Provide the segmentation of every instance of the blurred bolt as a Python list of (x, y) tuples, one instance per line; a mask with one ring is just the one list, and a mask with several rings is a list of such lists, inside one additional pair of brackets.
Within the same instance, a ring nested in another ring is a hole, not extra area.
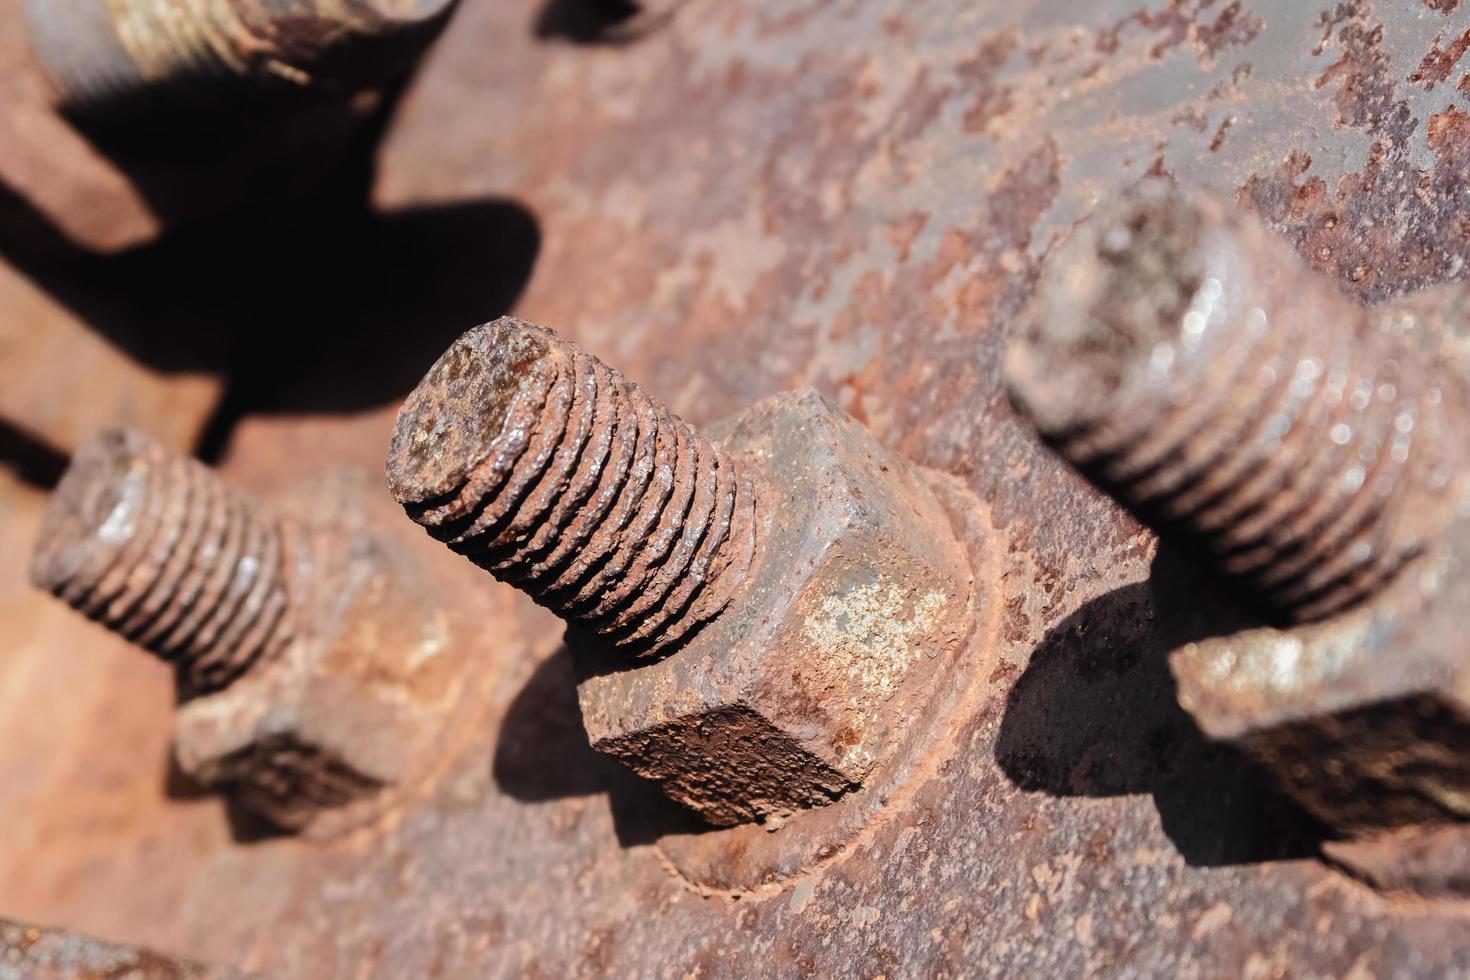
[(266, 504), (244, 497), (206, 468), (133, 431), (112, 431), (83, 444), (60, 482), (43, 521), (31, 569), (32, 580), (92, 618), (175, 665), (179, 696), (174, 751), (181, 768), (199, 782), (232, 786), (239, 801), (285, 827), (326, 835), (360, 825), (422, 780), (440, 756), (451, 722), (464, 716), (465, 673), (430, 592), (407, 556), (365, 530), (365, 482), (345, 471), (332, 471)]
[(181, 689), (191, 695), (220, 689), (264, 658), (277, 657), (293, 636), (293, 603), (288, 601), (280, 528), (251, 501), (229, 488), (205, 466), (172, 453), (148, 437), (129, 431), (109, 431), (83, 445), (74, 457), (47, 510), (31, 569), (32, 580), (90, 617), (175, 665)]
[(1463, 441), (1456, 434), (1457, 396), (1388, 327), (1394, 320), (1364, 311), (1304, 266), (1287, 244), (1231, 207), (1151, 181), (1102, 208), (1053, 254), (1006, 361), (1013, 400), (1068, 460), (1161, 533), (1181, 535), (1201, 546), (1216, 565), (1291, 622), (1320, 619), (1365, 599), (1393, 576), (1453, 519), (1465, 468)]
[(147, 92), (174, 91), (191, 94), (227, 83), (276, 81), (299, 87), (327, 86), (362, 87), (390, 80), (412, 63), (439, 28), (455, 0), (25, 0), (33, 45), (70, 107), (87, 110), (110, 107)]

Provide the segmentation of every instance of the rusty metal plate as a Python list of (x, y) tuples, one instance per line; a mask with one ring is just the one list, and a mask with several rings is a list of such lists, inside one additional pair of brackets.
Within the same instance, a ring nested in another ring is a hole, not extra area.
[[(1005, 336), (1047, 249), (1101, 198), (1150, 171), (1237, 197), (1362, 300), (1389, 298), (1464, 273), (1467, 6), (1439, 3), (1069, 2), (687, 1), (633, 43), (588, 4), (466, 1), (387, 125), (370, 195), (384, 214), (356, 220), (315, 208), (289, 234), (206, 237), (255, 285), (251, 343), (229, 367), (270, 384), (237, 385), (225, 469), (248, 485), (275, 486), (334, 461), (381, 466), (397, 401), (459, 331), (509, 308), (572, 337), (701, 425), (784, 388), (811, 383), (917, 463), (958, 476), (990, 508), (1004, 556), (996, 662), (970, 711), (953, 714), (942, 759), (890, 797), (880, 819), (809, 875), (741, 892), (700, 891), (661, 858), (660, 839), (689, 829), (683, 814), (586, 745), (558, 622), (406, 527), (404, 545), (420, 554), (483, 660), (491, 702), (475, 738), (455, 755), (431, 796), (378, 828), (328, 847), (268, 836), (164, 774), (168, 687), (154, 665), (4, 580), (5, 607), (31, 626), (6, 658), (0, 772), (11, 833), (0, 858), (3, 912), (273, 975), (857, 975), (1440, 976), (1470, 973), (1470, 928), (1455, 905), (1410, 905), (1383, 897), (1316, 859), (1320, 834), (1229, 752), (1207, 742), (1178, 707), (1152, 605), (1153, 539), (1044, 451), (1008, 406), (997, 377)], [(194, 289), (197, 315), (236, 318), (242, 291)], [(24, 540), (36, 490), (15, 485), (4, 538)], [(311, 288), (293, 303), (280, 282)]]

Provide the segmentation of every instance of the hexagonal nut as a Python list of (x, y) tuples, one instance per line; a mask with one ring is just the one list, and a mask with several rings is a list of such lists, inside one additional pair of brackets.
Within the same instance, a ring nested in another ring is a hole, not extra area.
[(762, 540), (744, 590), (725, 611), (672, 653), (655, 662), (608, 671), (608, 653), (570, 633), (585, 725), (594, 748), (616, 757), (718, 826), (768, 819), (831, 802), (856, 786), (897, 746), (938, 685), (951, 682), (938, 667), (968, 634), (972, 574), (945, 511), (917, 469), (879, 444), (860, 424), (812, 390), (769, 397), (709, 434), (762, 472), (765, 483)]
[(177, 714), (174, 750), (181, 769), (202, 783), (231, 785), (238, 802), (282, 826), (313, 836), (330, 836), (362, 825), (427, 776), (441, 753), (467, 681), (444, 615), (435, 605), (430, 588), (412, 557), (367, 529), (365, 483), (360, 474), (338, 471), (298, 487), (276, 502), (285, 538), (291, 596), (298, 597), (299, 634), (280, 658), (251, 670), (222, 691), (182, 703)]
[(1367, 604), (1319, 623), (1288, 629), (1254, 628), (1181, 646), (1169, 658), (1180, 702), (1209, 738), (1235, 745), (1260, 763), (1313, 815), (1344, 836), (1363, 836), (1386, 828), (1470, 820), (1470, 660), (1465, 651), (1463, 611), (1470, 607), (1470, 519), (1461, 518), (1443, 535), (1440, 545), (1405, 568), (1392, 585)]

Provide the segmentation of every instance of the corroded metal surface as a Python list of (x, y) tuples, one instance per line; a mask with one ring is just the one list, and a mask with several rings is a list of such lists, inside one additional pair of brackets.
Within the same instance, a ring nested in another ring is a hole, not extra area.
[(245, 975), (231, 969), (209, 967), (144, 949), (133, 948), (55, 929), (46, 929), (0, 919), (0, 978), (7, 980), (140, 980), (245, 980)]
[(568, 646), (579, 665), (582, 714), (593, 747), (620, 759), (716, 826), (783, 819), (842, 797), (885, 761), (955, 665), (951, 656), (969, 630), (970, 577), (946, 514), (920, 476), (818, 393), (809, 391), (770, 398), (723, 424), (723, 439), (700, 433), (604, 364), (542, 327), (505, 316), (465, 333), (433, 366), (399, 412), (386, 466), (389, 489), (411, 517), (452, 548), (570, 621)]
[(287, 602), (287, 565), (278, 520), (235, 492), (203, 465), (170, 452), (142, 432), (111, 429), (80, 447), (60, 482), (39, 534), (30, 572), (34, 583), (174, 665), (185, 697), (222, 689), (260, 661), (278, 658), (294, 636), (298, 602)]
[(971, 577), (946, 515), (921, 476), (818, 394), (808, 390), (766, 398), (726, 423), (720, 444), (771, 488), (763, 499), (761, 542), (748, 586), (721, 615), (657, 662), (610, 669), (592, 648), (569, 635), (584, 723), (594, 748), (611, 753), (719, 826), (751, 821), (799, 821), (801, 809), (825, 805), (862, 785), (891, 758), (939, 691), (972, 665), (954, 655), (969, 631)]
[[(1002, 555), (995, 666), (945, 719), (933, 758), (891, 793), (878, 818), (808, 874), (766, 887), (698, 890), (662, 857), (689, 828), (632, 778), (587, 749), (555, 620), (422, 538), (407, 539), (465, 623), (492, 699), (485, 722), (447, 764), (432, 798), (371, 836), (324, 848), (232, 832), (216, 802), (164, 797), (165, 690), (145, 658), (124, 659), (83, 626), (7, 599), (27, 629), (7, 670), (4, 766), (13, 841), (0, 857), (6, 911), (276, 974), (779, 975), (1453, 975), (1470, 971), (1466, 921), (1452, 909), (1400, 905), (1315, 859), (1320, 830), (1300, 821), (1231, 753), (1207, 742), (1178, 705), (1154, 619), (1152, 538), (1043, 450), (1007, 404), (997, 376), (1006, 333), (1049, 246), (1101, 199), (1153, 169), (1240, 199), (1357, 297), (1379, 301), (1461, 274), (1469, 245), (1460, 225), (1465, 108), (1456, 41), (1470, 25), (1470, 6), (1451, 3), (1059, 3), (689, 2), (635, 45), (584, 45), (594, 33), (549, 28), (539, 3), (470, 2), (461, 9), (388, 129), (373, 196), (387, 209), (511, 199), (540, 226), (533, 275), (516, 311), (557, 328), (662, 393), (679, 414), (703, 424), (777, 390), (812, 383), (908, 458), (958, 477), (989, 507)], [(289, 358), (228, 443), (227, 467), (260, 484), (306, 472), (328, 457), (380, 465), (397, 397), (306, 400), (438, 318), (468, 281), (505, 303), (484, 268), (415, 269), (419, 314), (330, 358)], [(6, 491), (19, 527), (36, 518), (27, 488)], [(44, 727), (14, 705), (56, 703)], [(505, 310), (494, 307), (462, 318), (453, 333)], [(503, 240), (484, 234), (466, 247), (489, 252)], [(362, 274), (330, 281), (377, 290)]]
[(720, 614), (741, 591), (758, 548), (759, 530), (767, 521), (751, 463), (740, 467), (729, 454), (601, 362), (541, 327), (506, 316), (465, 333), (433, 366), (400, 411), (386, 466), (389, 489), (415, 522), (501, 580), (514, 584), (597, 640), (626, 655), (653, 656)]
[(1467, 726), (1461, 643), (1467, 507), (1463, 377), (1422, 355), (1447, 345), (1421, 333), (1464, 312), (1452, 305), (1421, 328), (1413, 306), (1359, 309), (1299, 265), (1295, 254), (1223, 205), (1149, 182), (1102, 208), (1053, 254), (1007, 354), (1007, 382), (1024, 412), (1069, 461), (1165, 537), (1194, 548), (1197, 561), (1229, 576), (1296, 628), (1271, 629), (1246, 614), (1224, 631), (1220, 605), (1200, 611), (1186, 589), (1160, 599), (1179, 624), (1180, 648), (1170, 656), (1181, 703), (1210, 738), (1247, 751), (1324, 824), (1343, 835), (1407, 824), (1466, 821)]

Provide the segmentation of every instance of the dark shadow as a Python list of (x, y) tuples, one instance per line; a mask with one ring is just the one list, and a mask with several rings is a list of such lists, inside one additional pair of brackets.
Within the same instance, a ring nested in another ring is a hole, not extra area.
[(68, 463), (67, 456), (0, 418), (0, 465), (11, 471), (18, 479), (38, 489), (52, 489), (60, 479)]
[(464, 330), (508, 311), (527, 282), (540, 245), (539, 227), (532, 213), (513, 201), (492, 199), (380, 214), (368, 205), (378, 140), (391, 110), (391, 101), (356, 129), (328, 175), (316, 175), (299, 195), (269, 181), (235, 210), (174, 228), (158, 242), (110, 257), (70, 249), (18, 195), (0, 192), (0, 214), (17, 219), (10, 228), (0, 228), (0, 254), (131, 357), (162, 372), (207, 371), (225, 374), (228, 389), (201, 451), (206, 460), (218, 453), (235, 421), (247, 413), (354, 412), (400, 401), (444, 349)]
[(294, 836), (294, 832), (275, 823), (239, 803), (233, 796), (226, 795), (224, 799), (226, 820), (229, 826), (232, 840), (239, 844), (254, 844)]
[(227, 788), (205, 785), (195, 780), (179, 766), (171, 751), (165, 765), (164, 792), (167, 799), (183, 802), (194, 802), (218, 798), (223, 805), (225, 817), (233, 841), (242, 844), (257, 843), (292, 836), (293, 832), (242, 805)]
[(290, 244), (273, 240), (243, 259), (232, 282), (219, 283), (214, 295), (224, 298), (217, 314), (233, 322), (227, 396), (211, 428), (217, 439), (240, 417), (251, 412), (351, 412), (400, 401), (459, 333), (509, 311), (528, 278), (539, 246), (539, 228), (529, 211), (510, 201), (482, 201), (442, 208), (345, 218), (334, 223), (293, 229)]
[(670, 833), (688, 834), (710, 829), (691, 812), (668, 799), (657, 787), (590, 746), (578, 703), (572, 659), (564, 645), (539, 665), (512, 703), (501, 726), (491, 771), (499, 789), (517, 800), (536, 802), (601, 794), (608, 796), (619, 843), (625, 847), (651, 843)]
[(85, 254), (59, 232), (57, 228), (25, 198), (4, 181), (0, 181), (0, 255), (24, 265), (34, 266), (38, 265), (51, 266), (77, 259)]
[(205, 799), (215, 796), (218, 791), (197, 781), (180, 767), (174, 754), (171, 750), (167, 756), (165, 767), (164, 794), (167, 799), (179, 801), (193, 801)]
[(364, 211), (336, 212), (280, 224), (230, 216), (191, 226), (152, 246), (112, 258), (86, 257), (33, 263), (23, 271), (136, 361), (161, 371), (215, 371), (227, 376), (227, 395), (210, 428), (212, 448), (217, 450), (235, 421), (247, 413), (310, 413), (359, 411), (400, 401), (445, 348), (464, 330), (509, 311), (529, 276), (541, 240), (534, 216), (513, 201), (491, 200), (378, 215)]
[(537, 15), (534, 27), (534, 35), (539, 38), (556, 38), (583, 44), (602, 43), (621, 25), (636, 17), (640, 9), (639, 4), (630, 0), (548, 0)]
[(201, 784), (180, 768), (171, 751), (167, 759), (164, 780), (164, 792), (167, 799), (183, 802), (194, 802), (217, 798), (221, 800), (232, 840), (238, 843), (247, 844), (272, 840), (291, 835), (290, 831), (285, 829), (238, 803), (228, 790)]
[[(1178, 703), (1166, 656), (1174, 644), (1194, 637), (1179, 637), (1171, 625), (1168, 641), (1156, 622), (1153, 585), (1140, 582), (1092, 600), (1055, 627), (1037, 649), (1009, 695), (996, 750), (997, 762), (1019, 788), (1062, 796), (1107, 796), (1152, 793), (1165, 833), (1190, 865), (1212, 866), (1251, 863), (1315, 855), (1324, 830), (1276, 789), (1263, 774), (1232, 748), (1208, 741)], [(1175, 560), (1166, 555), (1154, 564), (1154, 579), (1174, 576)], [(1221, 602), (1196, 590), (1191, 597), (1198, 606), (1221, 608)]]
[(655, 12), (635, 0), (546, 0), (534, 23), (534, 36), (543, 39), (557, 39), (579, 44), (621, 45), (631, 43), (645, 37), (668, 21), (678, 3), (663, 2)]

